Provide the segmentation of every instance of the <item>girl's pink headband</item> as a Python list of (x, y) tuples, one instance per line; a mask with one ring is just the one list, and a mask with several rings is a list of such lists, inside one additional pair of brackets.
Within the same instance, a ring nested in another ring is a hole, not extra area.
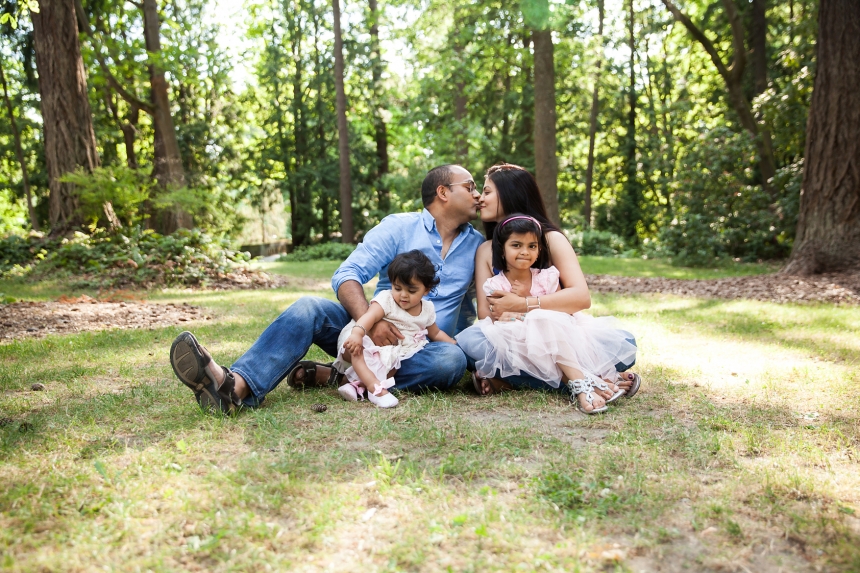
[(540, 223), (535, 218), (528, 216), (521, 215), (519, 216), (514, 216), (507, 219), (503, 221), (500, 225), (500, 227), (511, 221), (519, 219), (528, 220), (534, 222), (540, 235), (542, 232), (542, 228)]

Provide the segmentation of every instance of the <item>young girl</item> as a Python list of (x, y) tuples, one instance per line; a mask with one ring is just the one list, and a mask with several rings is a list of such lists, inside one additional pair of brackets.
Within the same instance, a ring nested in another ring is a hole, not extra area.
[[(494, 229), (492, 247), (492, 262), (497, 274), (486, 281), (482, 288), (488, 296), (494, 291), (505, 291), (526, 297), (527, 313), (505, 313), (495, 323), (490, 316), (477, 323), (487, 340), (482, 359), (476, 360), (477, 376), (482, 377), (503, 377), (527, 374), (556, 387), (563, 374), (579, 411), (590, 414), (606, 411), (606, 405), (625, 393), (612, 382), (618, 379), (616, 363), (632, 364), (637, 348), (629, 339), (629, 334), (617, 326), (611, 317), (595, 318), (580, 311), (572, 315), (563, 312), (540, 309), (540, 296), (551, 294), (559, 289), (559, 271), (549, 264), (549, 255), (546, 238), (537, 219), (516, 213), (506, 218)], [(595, 388), (612, 393), (612, 397), (605, 400), (593, 392)], [(464, 348), (469, 355), (475, 355)]]
[[(427, 338), (456, 344), (455, 340), (439, 329), (435, 322), (435, 312), (432, 302), (422, 299), (426, 294), (438, 285), (434, 266), (428, 257), (416, 249), (396, 256), (387, 269), (392, 288), (381, 292), (371, 301), (370, 308), (362, 317), (347, 324), (340, 334), (338, 341), (339, 352), (334, 367), (345, 374), (349, 382), (338, 389), (341, 396), (347, 401), (357, 401), (367, 389), (367, 398), (378, 407), (389, 408), (398, 405), (398, 399), (386, 390), (395, 384), (392, 377), (400, 365), (401, 361), (410, 358), (427, 344)], [(383, 319), (395, 325), (404, 337), (397, 345), (377, 347), (367, 334), (376, 323)]]

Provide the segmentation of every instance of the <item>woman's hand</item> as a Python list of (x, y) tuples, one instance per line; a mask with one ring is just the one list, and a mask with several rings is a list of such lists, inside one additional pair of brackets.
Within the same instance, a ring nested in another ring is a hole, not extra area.
[(519, 321), (525, 320), (526, 313), (522, 312), (505, 312), (501, 314), (498, 320), (502, 322), (514, 321), (521, 320)]
[(487, 296), (490, 310), (490, 315), (494, 321), (499, 320), (505, 312), (521, 313), (527, 310), (525, 299), (522, 297), (508, 292), (496, 290)]

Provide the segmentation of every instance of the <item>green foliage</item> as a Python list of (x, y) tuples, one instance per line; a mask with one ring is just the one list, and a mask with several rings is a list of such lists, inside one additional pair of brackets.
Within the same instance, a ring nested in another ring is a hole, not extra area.
[(12, 234), (0, 238), (0, 276), (13, 271), (21, 272), (25, 266), (44, 258), (48, 251), (44, 249), (50, 243), (37, 234), (22, 236)]
[[(796, 209), (792, 198), (773, 197), (759, 185), (750, 184), (756, 167), (756, 156), (753, 141), (744, 133), (736, 133), (726, 128), (717, 128), (700, 135), (700, 145), (693, 148), (683, 157), (675, 203), (675, 218), (660, 231), (660, 240), (678, 264), (689, 266), (710, 266), (723, 256), (748, 261), (785, 257), (790, 251), (793, 230), (796, 225)], [(796, 169), (781, 172), (779, 183), (783, 185), (782, 193), (790, 194), (794, 188)], [(774, 184), (771, 192), (780, 193)], [(747, 179), (742, 179), (738, 174), (744, 174)]]
[(578, 255), (602, 256), (616, 256), (625, 252), (626, 248), (624, 240), (619, 236), (607, 231), (599, 231), (587, 229), (581, 232), (570, 233), (569, 238), (574, 249)]
[(78, 200), (78, 210), (84, 221), (94, 224), (105, 220), (104, 204), (110, 202), (116, 215), (121, 222), (131, 226), (141, 222), (140, 207), (149, 197), (155, 181), (141, 171), (122, 165), (95, 168), (91, 174), (81, 167), (74, 172), (61, 176), (61, 181), (74, 184)]
[(315, 245), (299, 247), (289, 254), (282, 256), (277, 260), (287, 262), (304, 262), (314, 260), (344, 261), (353, 251), (356, 245), (344, 243), (324, 243)]
[(88, 284), (101, 287), (119, 287), (133, 285), (199, 285), (218, 275), (231, 272), (237, 264), (247, 262), (247, 255), (230, 249), (225, 241), (214, 239), (201, 231), (181, 229), (170, 235), (161, 235), (153, 231), (136, 227), (113, 233), (99, 228), (91, 234), (76, 232), (73, 237), (51, 242), (43, 242), (39, 238), (24, 239), (11, 236), (0, 241), (0, 253), (3, 262), (0, 272), (7, 274), (22, 274), (36, 278), (65, 273), (79, 278)]

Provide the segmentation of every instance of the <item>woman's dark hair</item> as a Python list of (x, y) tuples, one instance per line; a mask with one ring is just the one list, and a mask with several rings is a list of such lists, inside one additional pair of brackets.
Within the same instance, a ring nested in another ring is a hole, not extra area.
[(411, 284), (413, 278), (417, 278), (429, 291), (439, 285), (440, 279), (436, 277), (436, 270), (432, 262), (425, 254), (418, 250), (411, 250), (411, 251), (397, 255), (388, 266), (388, 276), (392, 285), (396, 280), (405, 285)]
[[(499, 205), (504, 213), (508, 216), (514, 213), (520, 213), (533, 217), (540, 222), (544, 233), (551, 231), (560, 231), (557, 227), (549, 221), (541, 194), (537, 184), (531, 173), (519, 166), (502, 162), (489, 168), (485, 176), (493, 182), (498, 192)], [(493, 237), (497, 222), (484, 222), (485, 235), (488, 239)]]
[(512, 234), (523, 234), (530, 233), (535, 235), (538, 240), (539, 254), (531, 268), (545, 269), (549, 267), (549, 251), (543, 226), (536, 218), (520, 213), (514, 213), (513, 215), (507, 216), (496, 226), (492, 241), (492, 263), (494, 268), (503, 271), (508, 271), (507, 263), (504, 256), (504, 245)]

